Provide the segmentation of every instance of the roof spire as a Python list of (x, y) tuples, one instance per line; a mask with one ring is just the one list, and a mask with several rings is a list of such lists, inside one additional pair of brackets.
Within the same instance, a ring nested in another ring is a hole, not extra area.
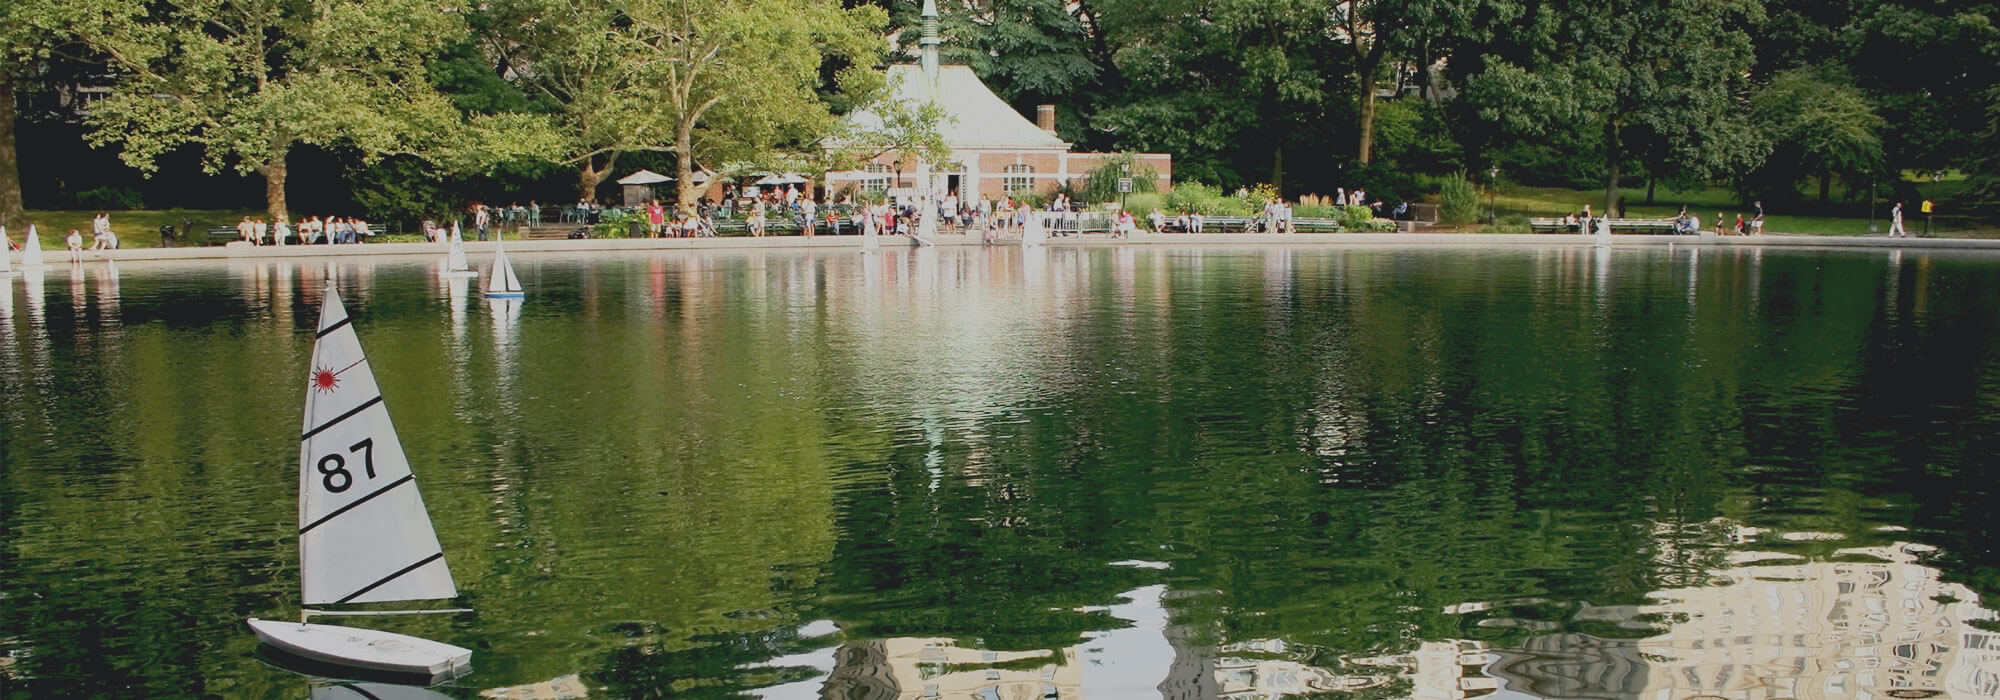
[(939, 31), (939, 14), (935, 0), (924, 0), (921, 13), (922, 20), (921, 65), (926, 80), (934, 86), (938, 79), (939, 65), (938, 46), (941, 42)]

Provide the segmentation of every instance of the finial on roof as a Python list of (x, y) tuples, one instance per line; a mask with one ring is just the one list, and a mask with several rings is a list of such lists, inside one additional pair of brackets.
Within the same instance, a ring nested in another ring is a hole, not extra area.
[(938, 46), (941, 42), (939, 24), (939, 14), (935, 0), (924, 0), (921, 13), (922, 21), (921, 64), (925, 79), (934, 86), (938, 78), (939, 67)]

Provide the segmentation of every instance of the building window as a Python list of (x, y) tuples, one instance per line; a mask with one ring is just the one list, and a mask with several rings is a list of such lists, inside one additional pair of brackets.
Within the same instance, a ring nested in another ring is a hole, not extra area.
[(861, 190), (865, 193), (873, 195), (881, 195), (886, 193), (889, 187), (889, 174), (892, 170), (889, 166), (877, 163), (871, 163), (864, 168), (865, 175), (861, 183)]
[(1035, 171), (1033, 166), (1022, 164), (1009, 165), (1004, 169), (1003, 188), (1007, 194), (1016, 196), (1033, 193), (1035, 183), (1033, 174)]

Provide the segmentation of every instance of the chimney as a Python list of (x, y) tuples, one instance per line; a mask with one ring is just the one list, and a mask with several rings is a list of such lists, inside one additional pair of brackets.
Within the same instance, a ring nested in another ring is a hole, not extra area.
[(1056, 127), (1055, 106), (1051, 104), (1045, 104), (1037, 106), (1037, 117), (1036, 122), (1038, 127), (1043, 130), (1052, 133), (1056, 133)]

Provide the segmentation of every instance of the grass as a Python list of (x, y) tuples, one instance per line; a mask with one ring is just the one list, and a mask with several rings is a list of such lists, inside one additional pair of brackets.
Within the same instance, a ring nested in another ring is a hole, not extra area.
[[(1496, 232), (1526, 232), (1528, 218), (1559, 216), (1581, 211), (1587, 203), (1596, 213), (1602, 213), (1603, 191), (1503, 185), (1497, 193), (1481, 192), (1497, 209), (1499, 224), (1481, 229)], [(1715, 187), (1697, 191), (1657, 191), (1655, 205), (1644, 205), (1645, 191), (1639, 188), (1625, 188), (1620, 190), (1630, 218), (1673, 218), (1684, 204), (1700, 217), (1705, 229), (1714, 230), (1716, 213), (1724, 212), (1732, 223), (1738, 213), (1748, 216), (1748, 208), (1739, 205), (1733, 192)], [(1777, 213), (1767, 208), (1765, 231), (1771, 233), (1836, 236), (1869, 236), (1870, 220), (1864, 216), (1819, 215), (1808, 212)], [(1968, 217), (1940, 216), (1933, 221), (1932, 235), (1971, 238), (2000, 238), (2000, 227)], [(1906, 206), (1906, 227), (1920, 234), (1925, 220), (1912, 203)], [(1889, 202), (1878, 204), (1877, 235), (1887, 230)], [(1815, 203), (1809, 202), (1793, 207), (1810, 209)], [(1956, 183), (1946, 182), (1936, 186), (1951, 189)], [(1931, 185), (1926, 183), (1919, 190), (1927, 192)]]
[[(205, 210), (169, 209), (152, 210), (109, 211), (113, 230), (118, 236), (121, 248), (152, 248), (161, 246), (160, 226), (171, 225), (178, 229), (183, 218), (192, 221), (195, 241), (183, 241), (181, 245), (205, 245), (205, 233), (208, 228), (219, 226), (232, 226), (244, 216), (261, 216), (264, 212), (255, 210)], [(91, 222), (97, 211), (28, 210), (26, 219), (36, 225), (44, 250), (61, 250), (66, 248), (64, 241), (70, 228), (82, 232), (87, 247), (91, 240)], [(22, 242), (26, 227), (8, 230), (9, 239)]]

